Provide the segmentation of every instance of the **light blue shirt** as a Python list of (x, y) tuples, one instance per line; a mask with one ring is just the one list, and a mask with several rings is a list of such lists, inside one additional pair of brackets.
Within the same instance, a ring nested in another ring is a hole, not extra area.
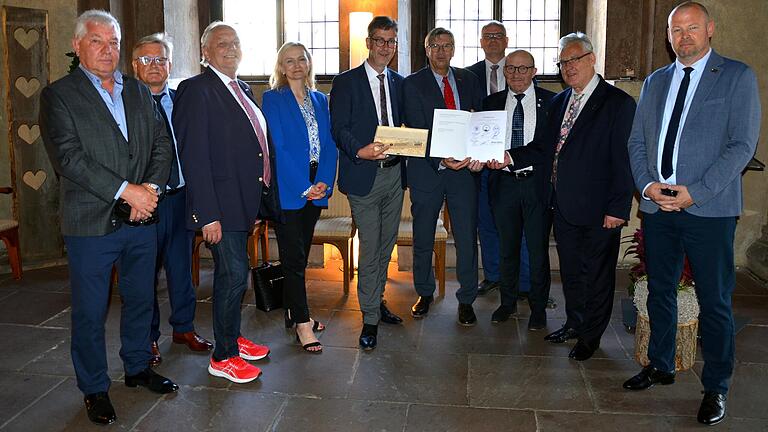
[[(169, 120), (172, 119), (173, 102), (169, 95), (167, 83), (159, 94), (163, 96), (160, 101), (160, 104), (165, 113), (166, 116)], [(176, 159), (179, 165), (179, 184), (176, 188), (182, 188), (185, 184), (183, 174), (181, 170), (180, 161), (178, 153), (178, 149), (176, 140), (175, 136), (175, 132), (172, 124), (170, 124), (171, 134), (172, 134), (171, 138), (174, 144), (174, 150), (176, 154)], [(172, 188), (168, 187), (166, 188), (170, 190)]]
[(661, 173), (663, 149), (668, 127), (672, 114), (679, 89), (683, 78), (685, 74), (684, 70), (685, 66), (678, 60), (675, 61), (675, 69), (667, 97), (662, 120), (658, 142), (657, 166), (659, 178), (663, 182), (669, 184), (676, 184), (676, 170), (678, 158), (679, 142), (681, 135), (691, 103), (712, 51), (711, 48), (706, 55), (690, 66), (694, 69), (690, 74), (690, 80), (675, 140), (672, 160), (673, 172), (669, 179), (664, 179)]
[[(448, 80), (454, 95), (454, 100), (456, 105), (456, 109), (461, 110), (459, 98), (460, 100), (459, 95), (455, 78), (453, 72), (451, 68), (449, 68), (448, 76)], [(444, 91), (443, 76), (439, 74), (432, 70), (433, 75), (437, 82), (441, 92), (444, 96)]]
[[(114, 84), (112, 94), (103, 88), (101, 79), (86, 69), (81, 64), (79, 67), (96, 89), (107, 107), (126, 141), (128, 141), (127, 119), (126, 118), (125, 109), (122, 98), (123, 82), (122, 74), (116, 70), (113, 74)], [(113, 199), (118, 199), (127, 186), (129, 181), (123, 181)]]

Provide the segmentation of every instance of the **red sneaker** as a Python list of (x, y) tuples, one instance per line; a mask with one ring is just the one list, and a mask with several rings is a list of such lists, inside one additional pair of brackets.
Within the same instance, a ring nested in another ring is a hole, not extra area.
[(262, 374), (260, 369), (248, 363), (239, 356), (235, 356), (220, 362), (216, 362), (212, 357), (208, 367), (208, 371), (211, 375), (224, 378), (236, 383), (248, 383), (258, 378)]
[(264, 358), (268, 356), (270, 352), (269, 348), (267, 346), (259, 345), (241, 336), (237, 340), (238, 345), (240, 357), (247, 360), (259, 360)]

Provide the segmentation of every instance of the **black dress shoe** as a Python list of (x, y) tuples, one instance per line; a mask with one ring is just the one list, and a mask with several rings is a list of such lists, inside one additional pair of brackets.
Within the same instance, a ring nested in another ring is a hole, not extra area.
[(597, 348), (598, 347), (593, 347), (586, 343), (580, 340), (576, 344), (572, 349), (569, 354), (569, 358), (579, 361), (585, 361), (592, 357)]
[(89, 420), (97, 424), (110, 424), (116, 422), (116, 415), (107, 392), (100, 392), (86, 395), (84, 401)]
[(675, 372), (664, 372), (650, 366), (646, 366), (641, 370), (642, 371), (623, 383), (623, 388), (630, 390), (643, 390), (651, 387), (656, 384), (669, 385), (674, 383), (675, 379)]
[(473, 308), (472, 304), (466, 304), (460, 303), (458, 306), (458, 321), (460, 325), (467, 326), (474, 326), (477, 321)]
[(125, 382), (126, 386), (131, 387), (142, 386), (147, 388), (153, 392), (161, 394), (171, 393), (178, 390), (178, 386), (169, 379), (158, 374), (151, 369), (148, 368), (135, 375), (125, 375)]
[(546, 316), (546, 312), (542, 312), (540, 313), (536, 312), (532, 312), (528, 322), (528, 331), (537, 331), (546, 328), (547, 319)]
[(492, 281), (485, 279), (478, 285), (477, 295), (483, 295), (487, 294), (500, 286), (498, 281)]
[(517, 307), (515, 303), (511, 306), (500, 305), (493, 313), (491, 318), (491, 322), (496, 324), (507, 321), (511, 315), (515, 314)]
[(563, 343), (570, 339), (574, 339), (578, 338), (578, 333), (575, 329), (565, 326), (560, 329), (554, 332), (547, 335), (544, 339), (553, 343)]
[(721, 422), (724, 418), (726, 414), (726, 395), (711, 391), (705, 391), (704, 396), (699, 409), (697, 417), (698, 422), (707, 425), (715, 425)]
[(381, 322), (389, 324), (398, 324), (402, 323), (402, 318), (392, 313), (386, 306), (386, 301), (382, 300), (380, 307)]
[(425, 317), (428, 314), (430, 305), (433, 301), (434, 297), (432, 296), (420, 296), (416, 303), (411, 307), (412, 316), (417, 319)]
[(359, 340), (359, 344), (362, 349), (368, 351), (372, 350), (376, 347), (377, 343), (377, 325), (364, 324), (361, 333)]

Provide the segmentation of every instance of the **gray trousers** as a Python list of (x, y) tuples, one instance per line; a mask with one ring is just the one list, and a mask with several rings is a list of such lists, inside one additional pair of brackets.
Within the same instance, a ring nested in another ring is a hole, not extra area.
[(401, 186), (401, 169), (399, 165), (386, 168), (378, 168), (374, 183), (370, 192), (366, 196), (347, 195), (354, 220), (357, 226), (359, 239), (358, 280), (357, 286), (359, 302), (364, 324), (377, 325), (380, 319), (380, 304), (387, 278), (388, 266), (398, 233), (403, 199), (403, 190)]

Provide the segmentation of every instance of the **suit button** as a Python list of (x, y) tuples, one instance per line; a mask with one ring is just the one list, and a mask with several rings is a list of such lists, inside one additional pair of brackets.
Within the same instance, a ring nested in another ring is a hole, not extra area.
[(261, 153), (258, 154), (259, 157), (263, 157), (263, 154)]
[(132, 159), (133, 158), (133, 154), (129, 154), (129, 159)]
[(258, 182), (263, 182), (263, 178), (261, 177), (260, 176), (258, 180), (260, 181)]

